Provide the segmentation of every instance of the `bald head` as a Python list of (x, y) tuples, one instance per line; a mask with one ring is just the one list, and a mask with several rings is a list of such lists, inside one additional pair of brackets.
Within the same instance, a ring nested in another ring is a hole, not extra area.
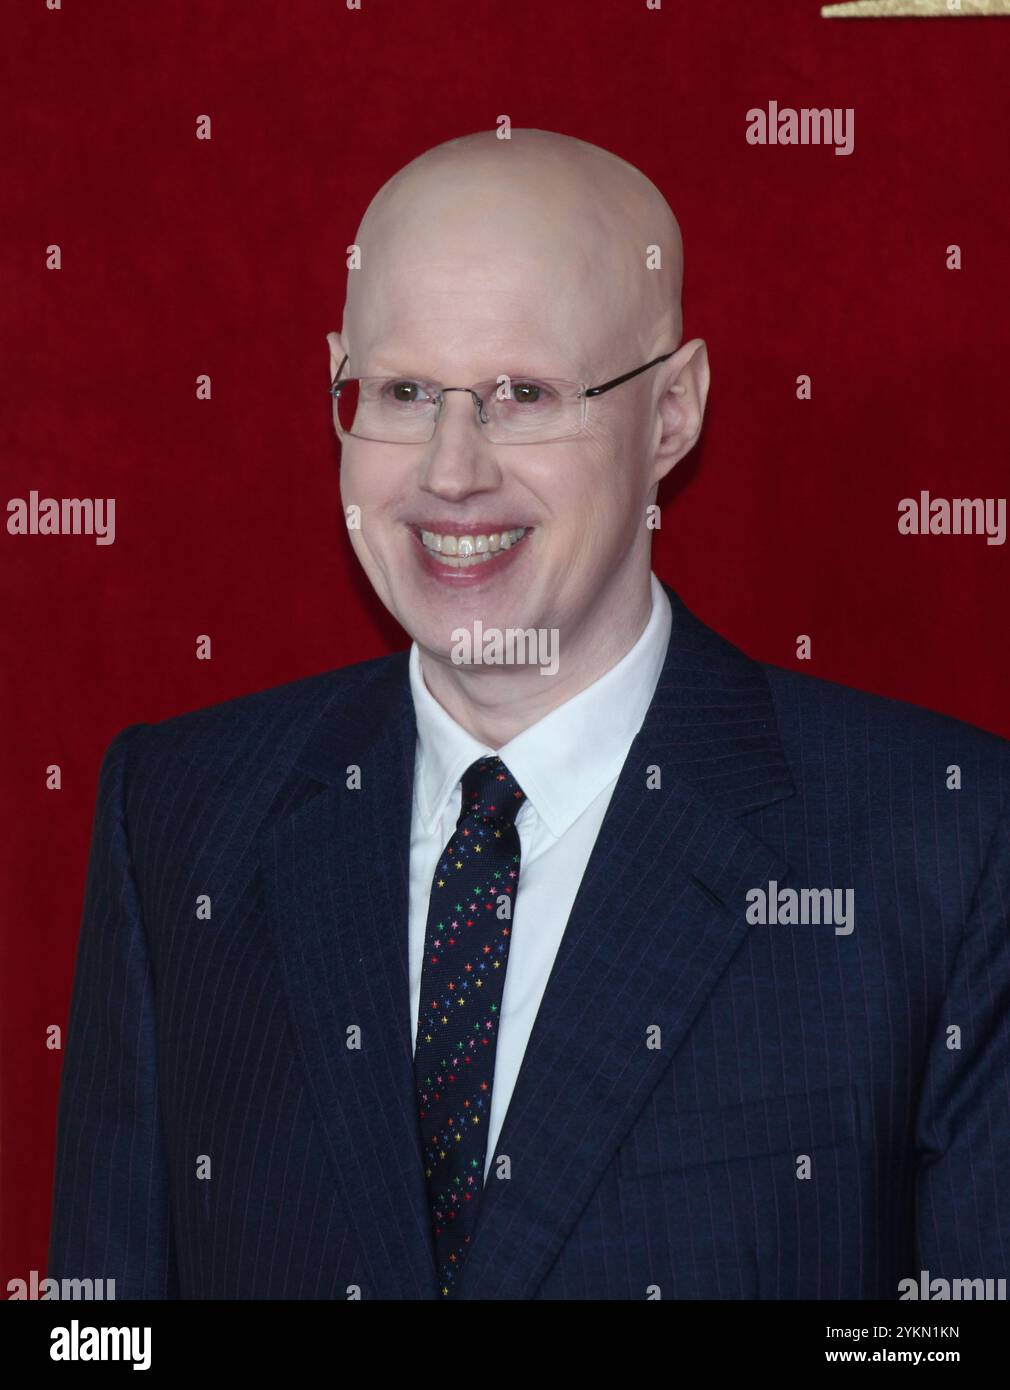
[[(682, 246), (677, 223), (663, 196), (642, 173), (615, 156), (586, 142), (538, 130), (515, 130), (507, 141), (488, 131), (439, 145), (403, 168), (374, 197), (356, 235), (361, 264), (350, 272), (342, 331), (327, 334), (331, 372), (344, 378), (334, 404), (334, 426), (341, 439), (341, 486), (351, 543), (379, 597), (418, 644), (428, 690), (490, 747), (599, 677), (623, 656), (651, 613), (651, 523), (660, 481), (693, 446), (701, 430), (709, 379), (706, 346), (701, 338), (681, 343)], [(555, 632), (565, 654), (550, 686), (523, 665), (458, 665), (452, 643), (479, 618), (482, 630)]]
[[(508, 141), (489, 131), (452, 140), (421, 155), (391, 178), (372, 200), (357, 233), (362, 268), (350, 272), (343, 335), (355, 374), (430, 368), (430, 362), (389, 360), (393, 342), (401, 354), (434, 332), (444, 352), (444, 369), (539, 370), (584, 378), (614, 365), (633, 364), (679, 345), (681, 332), (682, 243), (677, 222), (663, 196), (643, 174), (618, 157), (586, 142), (542, 130), (514, 130)], [(531, 337), (538, 340), (542, 361), (530, 362)]]

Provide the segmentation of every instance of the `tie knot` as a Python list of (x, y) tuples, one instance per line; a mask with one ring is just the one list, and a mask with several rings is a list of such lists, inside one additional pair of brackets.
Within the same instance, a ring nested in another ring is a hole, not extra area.
[(475, 816), (483, 820), (513, 823), (520, 807), (525, 799), (525, 794), (500, 758), (493, 755), (476, 760), (464, 773), (462, 780), (461, 816)]

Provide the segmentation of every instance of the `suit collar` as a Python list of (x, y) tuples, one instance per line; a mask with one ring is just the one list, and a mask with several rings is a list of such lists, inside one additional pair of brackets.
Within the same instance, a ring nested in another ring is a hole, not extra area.
[(663, 753), (664, 765), (699, 798), (711, 806), (737, 816), (794, 794), (795, 788), (778, 731), (771, 690), (762, 666), (696, 618), (670, 586), (663, 584), (673, 607), (673, 627), (663, 671), (642, 731), (644, 744)]
[[(657, 687), (640, 733), (646, 735), (650, 746), (662, 750), (664, 770), (714, 806), (737, 815), (793, 794), (795, 789), (778, 733), (771, 692), (762, 667), (696, 617), (668, 584), (661, 584), (673, 609), (670, 636)], [(412, 767), (416, 743), (416, 729), (408, 675), (409, 649), (394, 655), (335, 672), (335, 685), (297, 762), (296, 772), (325, 785), (342, 785), (346, 778), (346, 757), (357, 748), (394, 744)], [(355, 689), (355, 671), (361, 686)]]

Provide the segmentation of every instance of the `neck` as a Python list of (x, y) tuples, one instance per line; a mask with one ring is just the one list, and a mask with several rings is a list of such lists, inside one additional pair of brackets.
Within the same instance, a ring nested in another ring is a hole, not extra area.
[(630, 611), (625, 603), (614, 610), (594, 613), (591, 624), (562, 635), (564, 657), (554, 674), (543, 674), (537, 665), (459, 665), (424, 648), (419, 649), (421, 671), (428, 691), (455, 721), (487, 747), (496, 750), (599, 679), (625, 656), (641, 637), (651, 615), (651, 591), (648, 576)]

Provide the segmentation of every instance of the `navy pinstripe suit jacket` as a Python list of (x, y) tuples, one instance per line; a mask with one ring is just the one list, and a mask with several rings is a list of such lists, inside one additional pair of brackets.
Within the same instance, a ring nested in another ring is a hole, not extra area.
[[(511, 1176), (490, 1171), (461, 1298), (898, 1298), (900, 1277), (1006, 1278), (1010, 1248), (1010, 742), (940, 715), (755, 662), (698, 621), (670, 589), (674, 627), (660, 684), (621, 775), (567, 926), (499, 1141)], [(49, 1275), (116, 1279), (116, 1298), (437, 1298), (414, 1102), (407, 964), (408, 864), (415, 729), (404, 652), (119, 733), (103, 764), (61, 1090)], [(748, 922), (746, 893), (778, 886), (853, 889), (854, 928)], [(348, 767), (361, 767), (361, 789), (347, 789)]]

